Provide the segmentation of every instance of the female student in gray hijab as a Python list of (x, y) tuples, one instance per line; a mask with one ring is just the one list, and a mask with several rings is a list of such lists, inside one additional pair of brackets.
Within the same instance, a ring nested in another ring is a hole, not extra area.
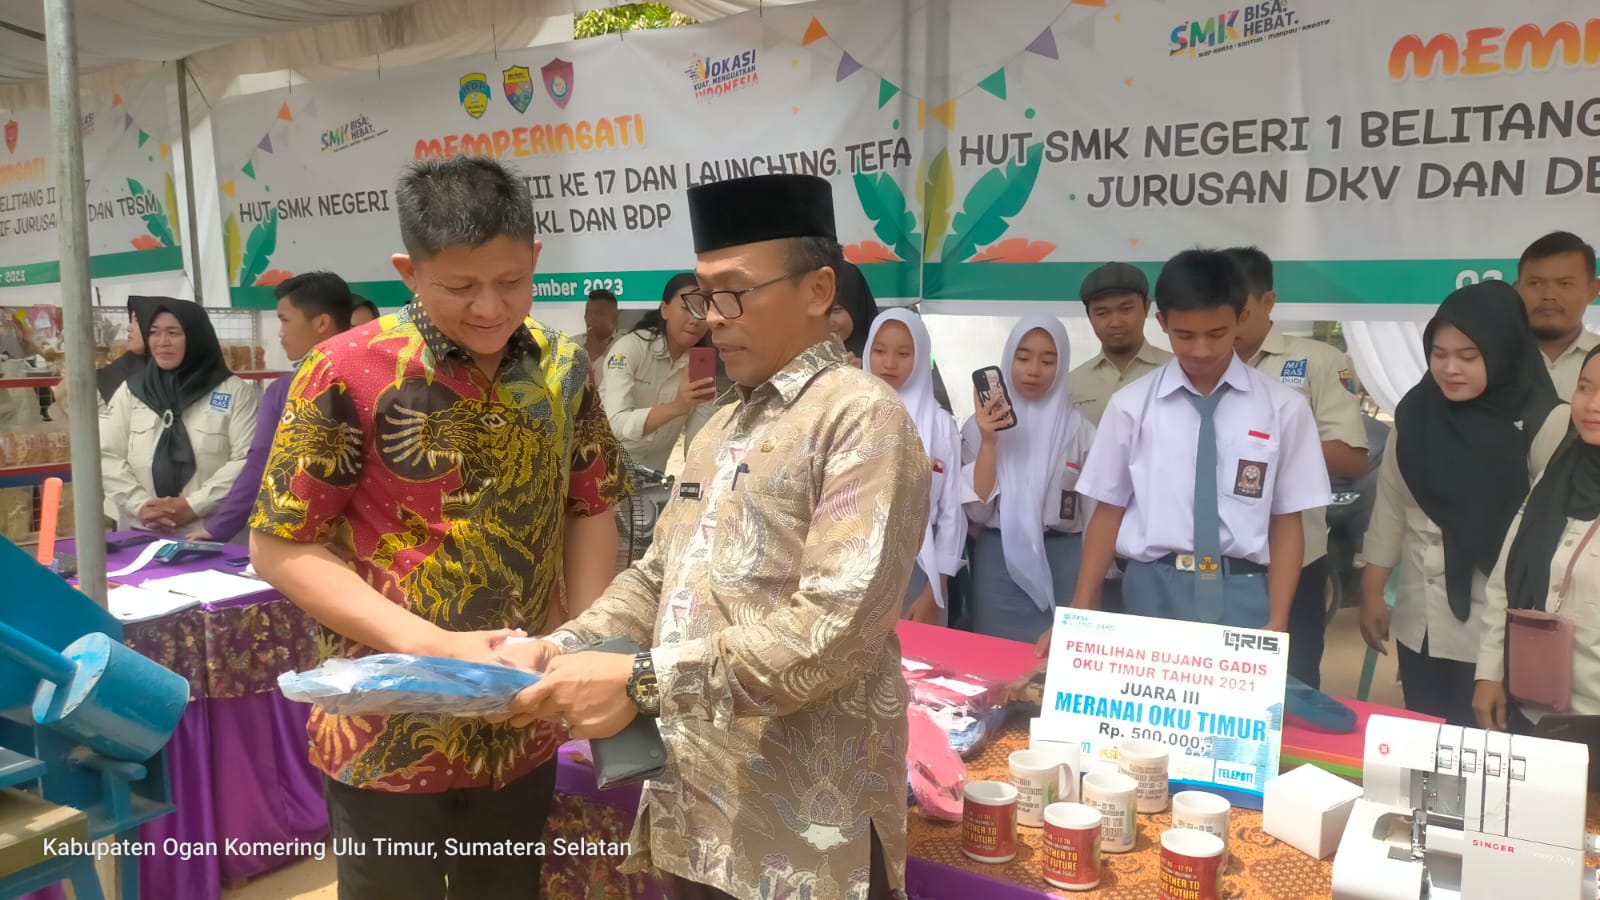
[(118, 530), (136, 527), (167, 531), (183, 528), (206, 515), (229, 491), (244, 464), (254, 431), (258, 399), (257, 391), (229, 371), (211, 321), (203, 308), (190, 301), (159, 298), (142, 335), (151, 361), (117, 390), (101, 414), (101, 452), (107, 516), (116, 521)]
[(1555, 709), (1526, 700), (1512, 709), (1507, 696), (1505, 652), (1508, 610), (1534, 610), (1560, 616), (1572, 624), (1573, 646), (1570, 658), (1540, 660), (1551, 667), (1571, 667), (1569, 713), (1600, 716), (1600, 541), (1593, 540), (1600, 524), (1600, 347), (1587, 354), (1571, 403), (1569, 432), (1535, 484), (1514, 521), (1487, 586), (1473, 706), (1479, 728), (1529, 733), (1536, 722)]

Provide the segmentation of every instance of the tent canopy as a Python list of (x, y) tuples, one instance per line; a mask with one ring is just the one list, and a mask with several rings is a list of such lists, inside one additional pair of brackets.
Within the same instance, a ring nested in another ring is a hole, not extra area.
[[(75, 0), (80, 66), (87, 84), (93, 73), (121, 74), (189, 57), (199, 70), (221, 83), (243, 75), (343, 64), (420, 45), (445, 44), (465, 31), (499, 29), (512, 41), (533, 22), (619, 4), (609, 0), (206, 0)], [(47, 67), (42, 0), (0, 0), (0, 108), (44, 104)], [(666, 5), (701, 20), (710, 19), (758, 7), (763, 0), (668, 0)], [(767, 0), (774, 5), (794, 0)]]

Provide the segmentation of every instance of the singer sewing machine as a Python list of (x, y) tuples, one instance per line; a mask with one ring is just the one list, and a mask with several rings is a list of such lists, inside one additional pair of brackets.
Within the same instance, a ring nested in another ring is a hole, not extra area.
[(1584, 745), (1374, 715), (1366, 725), (1363, 796), (1354, 806), (1333, 863), (1333, 895), (1336, 900), (1386, 900), (1436, 898), (1499, 900), (1518, 897), (1578, 900), (1583, 892), (1588, 747)]

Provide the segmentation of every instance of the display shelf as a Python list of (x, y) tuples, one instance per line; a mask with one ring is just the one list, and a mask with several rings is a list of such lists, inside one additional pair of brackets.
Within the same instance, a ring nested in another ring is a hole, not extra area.
[(42, 483), (44, 479), (53, 476), (60, 476), (65, 479), (70, 476), (71, 463), (60, 463), (32, 466), (0, 468), (0, 488), (34, 486)]
[(61, 378), (57, 376), (31, 376), (18, 378), (0, 378), (0, 389), (18, 389), (51, 387), (60, 382)]

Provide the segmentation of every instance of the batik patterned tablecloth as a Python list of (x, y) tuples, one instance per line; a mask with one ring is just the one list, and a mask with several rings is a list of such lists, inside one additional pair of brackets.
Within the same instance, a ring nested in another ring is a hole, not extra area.
[[(908, 825), (909, 856), (1034, 889), (1041, 893), (1072, 897), (1091, 896), (1108, 900), (1150, 900), (1159, 896), (1160, 837), (1171, 825), (1171, 812), (1138, 816), (1138, 839), (1133, 852), (1103, 855), (1102, 879), (1098, 890), (1089, 893), (1058, 891), (1045, 883), (1042, 876), (1042, 829), (1019, 828), (1018, 856), (1009, 863), (996, 865), (975, 862), (962, 854), (959, 823), (934, 822), (912, 811)], [(1332, 861), (1318, 861), (1263, 832), (1261, 812), (1235, 808), (1231, 818), (1230, 863), (1224, 875), (1224, 897), (1272, 900), (1330, 896)], [(982, 754), (968, 761), (968, 781), (1009, 780), (1008, 754), (1029, 746), (1026, 733), (1015, 728), (1002, 733)]]

